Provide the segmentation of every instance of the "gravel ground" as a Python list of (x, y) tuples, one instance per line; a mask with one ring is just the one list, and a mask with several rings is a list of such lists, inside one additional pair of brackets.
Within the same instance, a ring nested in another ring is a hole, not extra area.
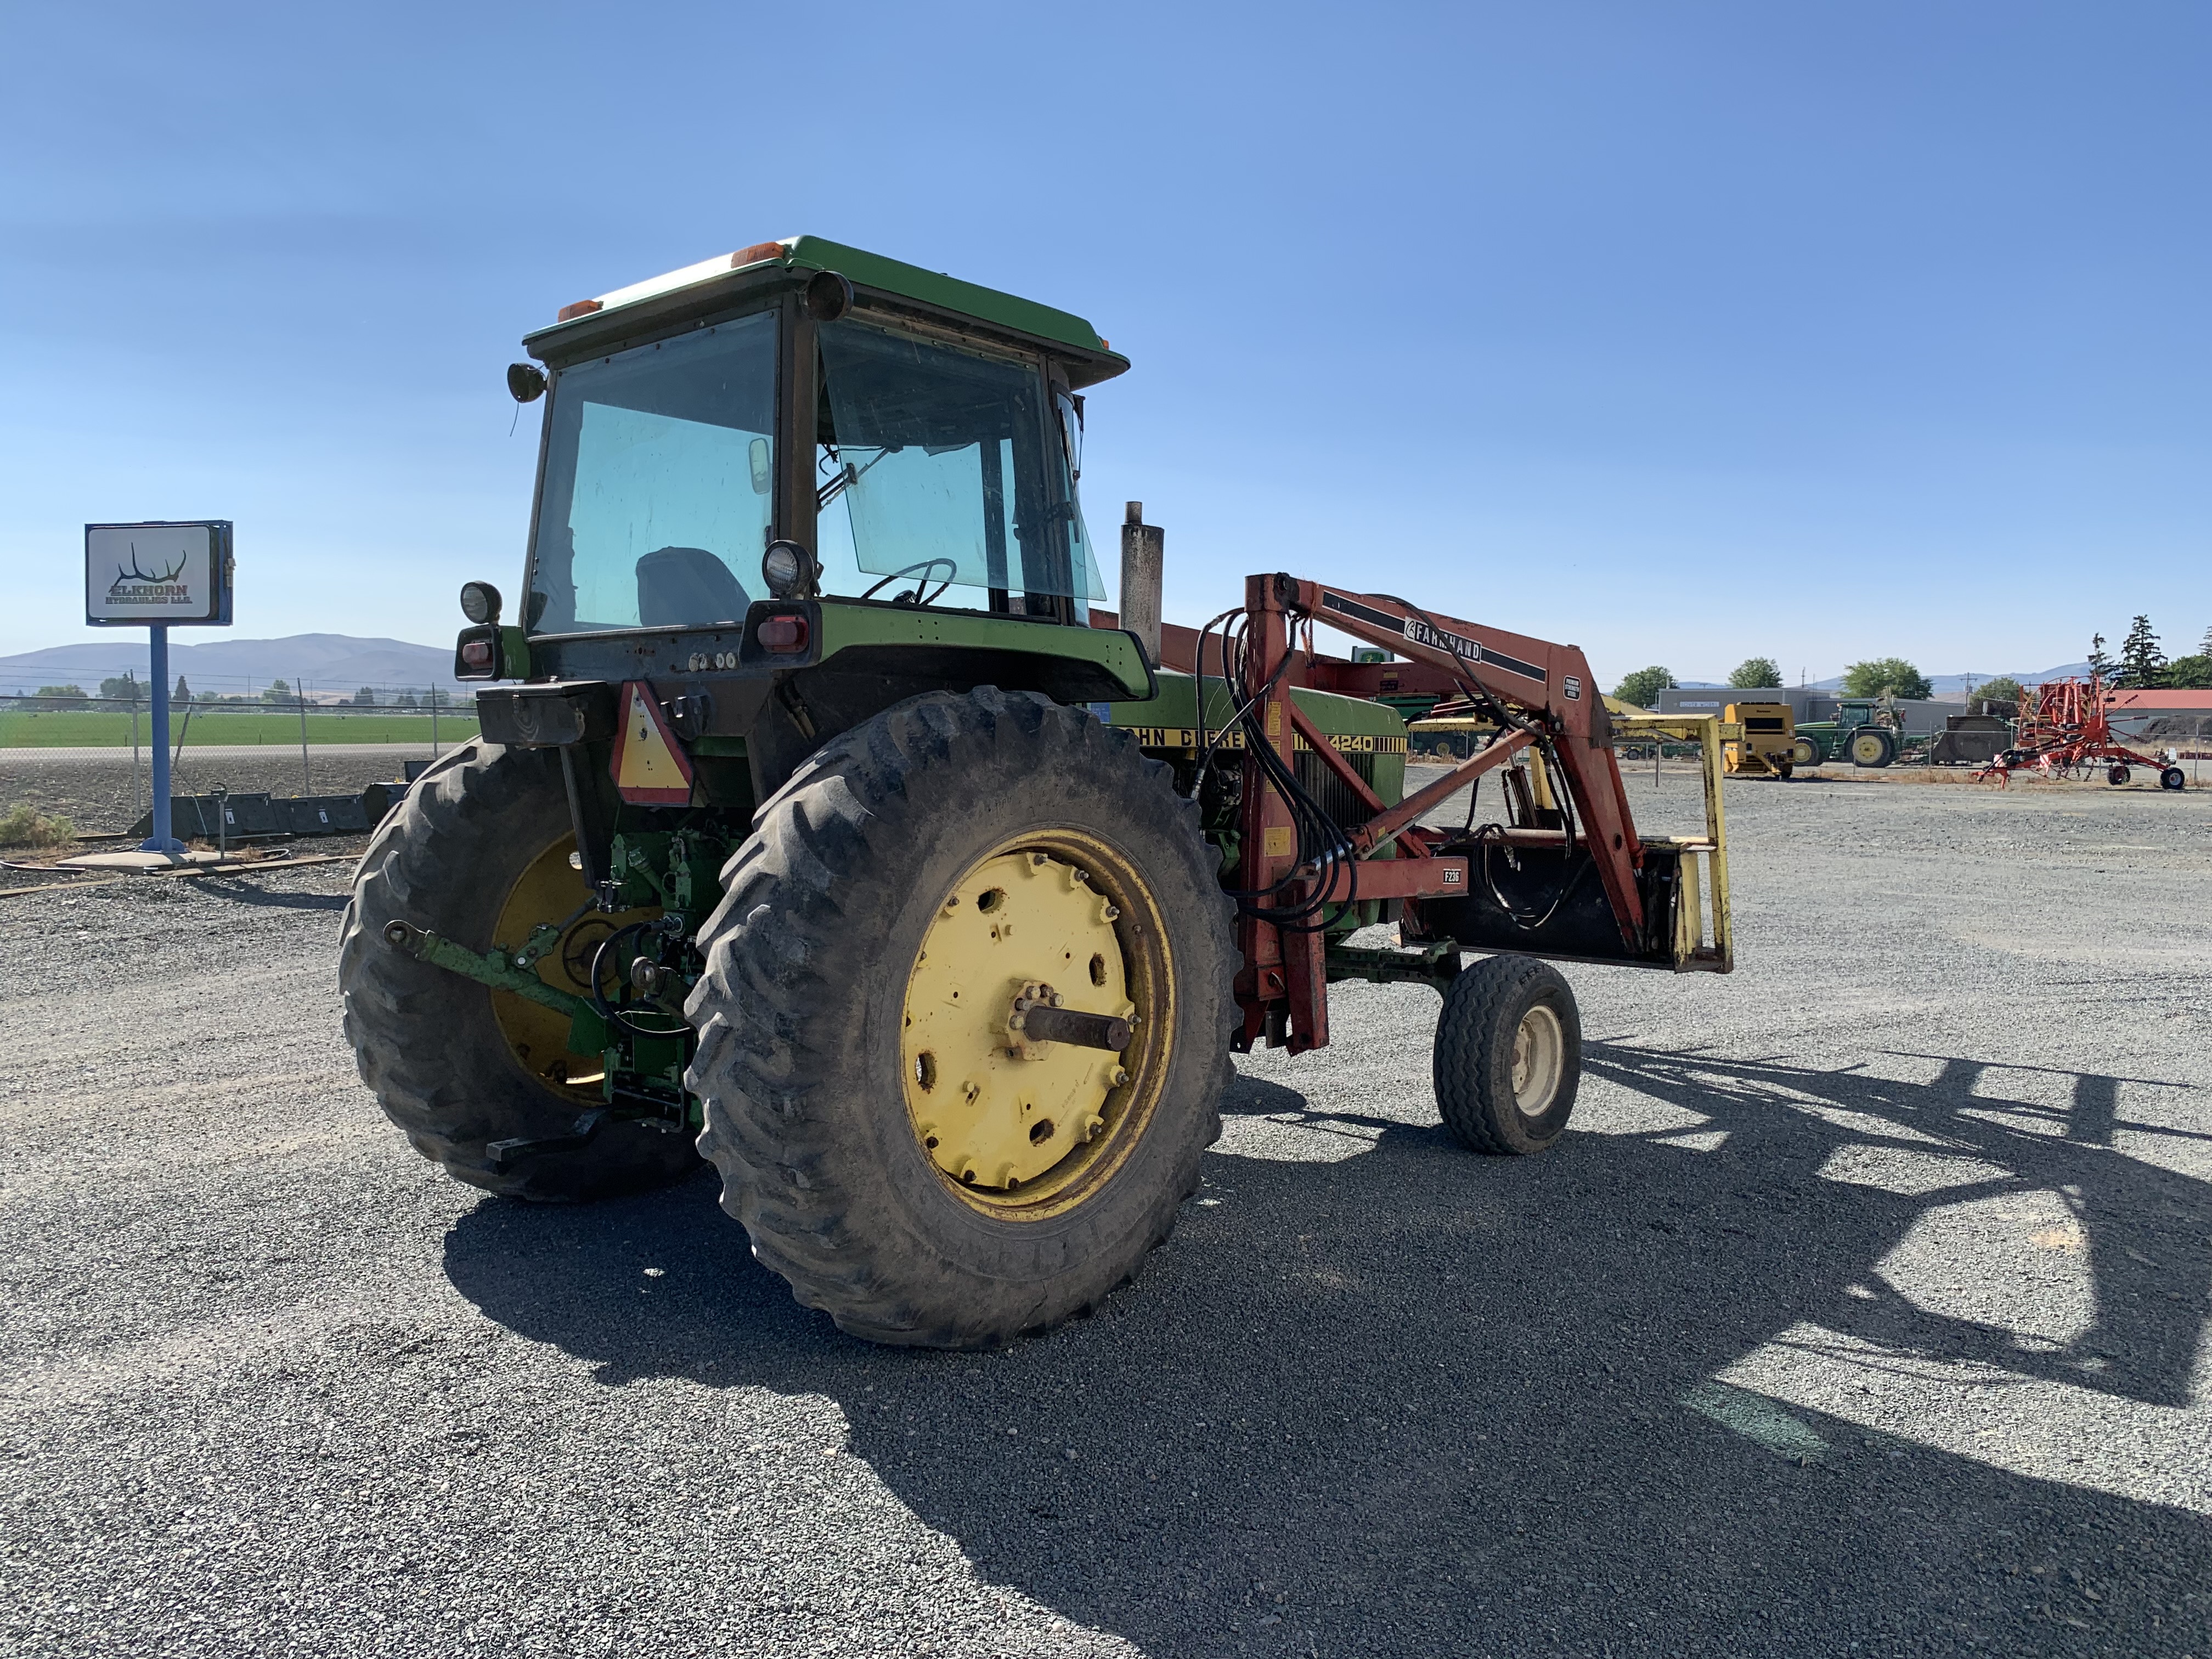
[[(344, 867), (196, 882), (148, 881), (0, 901), (0, 1652), (32, 1655), (2212, 1655), (2212, 1093), (2203, 1040), (2212, 985), (2212, 798), (1744, 783), (1729, 787), (1741, 968), (1730, 980), (1571, 967), (1591, 1044), (1575, 1129), (1540, 1159), (1480, 1159), (1439, 1131), (1426, 1072), (1435, 996), (1418, 988), (1338, 987), (1331, 1050), (1243, 1061), (1203, 1190), (1143, 1278), (1092, 1320), (987, 1357), (881, 1352), (842, 1337), (754, 1264), (704, 1178), (651, 1200), (563, 1210), (487, 1200), (415, 1158), (360, 1090), (339, 1036), (331, 969)], [(1639, 814), (1686, 816), (1687, 779), (1635, 793)]]
[[(70, 817), (80, 830), (89, 833), (125, 831), (147, 810), (149, 760), (143, 755), (135, 771), (130, 750), (46, 750), (0, 748), (0, 812), (25, 801), (44, 815)], [(314, 787), (305, 788), (299, 748), (223, 746), (195, 751), (187, 743), (173, 770), (173, 792), (177, 795), (206, 793), (220, 783), (234, 793), (268, 793), (279, 795), (356, 793), (370, 782), (399, 778), (404, 760), (431, 758), (428, 744), (313, 745), (307, 770)]]

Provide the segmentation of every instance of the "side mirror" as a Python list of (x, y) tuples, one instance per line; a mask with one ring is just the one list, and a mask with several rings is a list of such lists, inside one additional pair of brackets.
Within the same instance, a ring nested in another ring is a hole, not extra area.
[(1063, 443), (1072, 478), (1079, 481), (1082, 467), (1082, 446), (1084, 433), (1083, 398), (1066, 390), (1064, 386), (1055, 383), (1053, 389), (1054, 402), (1058, 411)]
[(514, 363), (506, 371), (507, 385), (511, 395), (518, 404), (526, 404), (535, 400), (544, 393), (548, 386), (547, 377), (542, 368), (532, 363)]
[(766, 438), (756, 436), (749, 444), (749, 460), (751, 488), (757, 495), (765, 495), (769, 493), (772, 483), (770, 445)]

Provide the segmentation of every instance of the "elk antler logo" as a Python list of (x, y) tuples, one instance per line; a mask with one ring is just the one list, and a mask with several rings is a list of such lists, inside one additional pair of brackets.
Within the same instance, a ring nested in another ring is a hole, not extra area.
[(111, 592), (130, 582), (161, 585), (174, 581), (182, 572), (189, 561), (190, 554), (180, 554), (176, 562), (168, 572), (155, 574), (140, 570), (134, 542), (130, 544), (131, 552), (131, 568), (126, 572), (119, 567), (117, 578), (111, 586)]

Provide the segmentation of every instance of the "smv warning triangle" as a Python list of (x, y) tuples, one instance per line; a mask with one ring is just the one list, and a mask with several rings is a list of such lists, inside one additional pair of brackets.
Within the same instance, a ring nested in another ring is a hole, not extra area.
[(624, 801), (642, 805), (684, 805), (690, 803), (693, 773), (689, 759), (678, 745), (649, 686), (641, 682), (625, 682), (623, 687), (623, 718), (617, 736), (612, 769), (618, 792)]

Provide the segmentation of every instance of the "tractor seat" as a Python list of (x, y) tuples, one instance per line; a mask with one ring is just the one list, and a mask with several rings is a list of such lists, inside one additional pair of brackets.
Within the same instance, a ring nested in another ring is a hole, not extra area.
[(711, 551), (696, 547), (668, 546), (640, 556), (635, 566), (640, 626), (687, 626), (741, 622), (750, 604), (745, 591), (726, 565)]

